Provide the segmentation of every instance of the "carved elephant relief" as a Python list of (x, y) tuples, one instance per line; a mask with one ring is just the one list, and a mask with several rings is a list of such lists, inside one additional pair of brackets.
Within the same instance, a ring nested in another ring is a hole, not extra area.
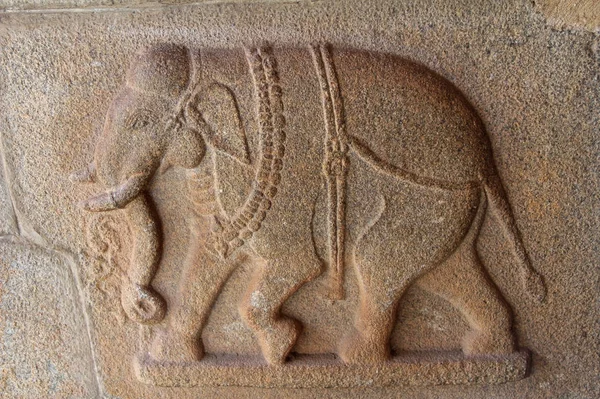
[[(344, 300), (344, 269), (354, 267), (360, 296), (353, 329), (340, 341), (337, 355), (346, 363), (381, 363), (390, 358), (389, 340), (403, 293), (414, 283), (445, 299), (463, 313), (472, 330), (462, 343), (465, 354), (508, 354), (516, 350), (510, 310), (479, 260), (476, 245), (481, 223), (490, 213), (514, 254), (514, 264), (522, 276), (525, 288), (538, 301), (545, 297), (544, 283), (530, 264), (495, 165), (485, 127), (472, 106), (452, 84), (426, 68), (393, 55), (319, 45), (302, 48), (194, 49), (161, 43), (139, 53), (127, 72), (126, 80), (111, 105), (90, 166), (73, 174), (73, 181), (92, 182), (103, 188), (99, 194), (82, 202), (82, 208), (95, 213), (123, 209), (134, 239), (127, 280), (121, 288), (122, 304), (130, 318), (141, 323), (161, 323), (150, 349), (150, 357), (166, 361), (199, 361), (204, 355), (200, 335), (222, 286), (241, 262), (250, 262), (254, 273), (239, 307), (240, 315), (257, 337), (265, 360), (271, 365), (284, 364), (302, 329), (300, 322), (281, 313), (282, 304), (304, 284), (323, 274), (324, 290), (334, 300)], [(189, 193), (196, 217), (211, 228), (190, 241), (176, 302), (167, 303), (151, 285), (160, 263), (160, 221), (155, 218), (148, 189), (153, 178), (171, 167), (186, 168), (189, 176)], [(223, 159), (245, 173), (246, 179), (219, 166)]]

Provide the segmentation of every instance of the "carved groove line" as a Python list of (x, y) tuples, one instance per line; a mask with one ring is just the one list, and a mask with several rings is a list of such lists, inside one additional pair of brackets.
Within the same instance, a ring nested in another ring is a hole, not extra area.
[(350, 137), (350, 144), (352, 149), (363, 159), (375, 168), (385, 173), (401, 180), (410, 182), (422, 186), (446, 190), (456, 191), (480, 187), (482, 182), (478, 181), (454, 182), (436, 179), (418, 175), (393, 165), (381, 159), (376, 155), (364, 144), (354, 137)]
[(252, 237), (253, 233), (259, 230), (277, 192), (277, 186), (281, 179), (280, 172), (283, 166), (283, 159), (285, 152), (285, 119), (283, 115), (282, 89), (279, 83), (276, 61), (270, 49), (246, 49), (246, 55), (253, 78), (258, 104), (258, 116), (260, 139), (260, 156), (256, 174), (251, 193), (243, 206), (230, 221), (221, 221), (217, 219), (214, 230), (209, 242), (222, 257), (227, 257), (234, 250), (244, 245), (245, 241)]

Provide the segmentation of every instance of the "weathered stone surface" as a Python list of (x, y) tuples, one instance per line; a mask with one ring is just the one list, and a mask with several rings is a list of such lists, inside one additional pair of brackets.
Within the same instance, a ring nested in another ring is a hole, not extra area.
[[(0, 10), (5, 10), (11, 12), (17, 12), (21, 11), (32, 12), (50, 12), (60, 10), (69, 12), (81, 10), (88, 10), (107, 11), (113, 8), (131, 8), (136, 9), (141, 8), (146, 9), (161, 8), (175, 5), (196, 4), (217, 4), (248, 3), (248, 0), (228, 0), (224, 1), (218, 0), (159, 0), (155, 1), (139, 0), (0, 0)], [(264, 3), (288, 3), (290, 0), (260, 0)]]
[[(18, 239), (0, 247), (2, 257), (22, 256), (13, 264), (43, 263), (36, 256), (52, 258), (60, 277), (36, 304), (51, 298), (77, 312), (57, 315), (73, 338), (63, 353), (48, 353), (44, 359), (64, 366), (63, 383), (55, 394), (46, 370), (31, 374), (31, 390), (2, 374), (10, 395), (66, 397), (148, 398), (247, 397), (436, 397), (453, 398), (572, 397), (593, 398), (600, 395), (600, 328), (598, 252), (599, 66), (597, 34), (584, 30), (555, 30), (546, 15), (527, 1), (412, 2), (286, 2), (178, 5), (147, 4), (125, 8), (80, 2), (34, 6), (2, 2), (4, 8), (39, 8), (39, 12), (0, 13), (0, 128), (4, 163), (0, 196), (1, 231)], [(22, 339), (17, 345), (34, 352), (7, 355), (21, 371), (37, 363), (39, 345)], [(298, 319), (305, 328), (295, 341), (292, 328), (275, 323), (284, 315)], [(101, 7), (100, 12), (42, 12), (64, 6)], [(388, 284), (406, 278), (410, 286), (394, 311), (401, 290)], [(385, 326), (372, 317), (382, 308), (392, 309)], [(437, 249), (454, 266), (435, 268)], [(476, 242), (483, 269), (467, 247), (467, 241)], [(79, 170), (74, 181), (96, 176), (92, 184), (73, 183), (68, 177)], [(0, 308), (1, 320), (14, 320), (14, 311)], [(37, 322), (34, 310), (28, 307), (23, 320)], [(335, 135), (349, 151), (335, 151)], [(10, 291), (22, 299), (27, 287)], [(259, 190), (261, 201), (245, 201)], [(468, 227), (481, 219), (482, 231)], [(534, 271), (541, 274), (546, 296)], [(1, 270), (0, 282), (12, 275)], [(394, 359), (386, 359), (388, 342)], [(26, 284), (43, 287), (36, 278)]]
[(18, 225), (12, 202), (9, 186), (5, 177), (7, 170), (3, 169), (0, 175), (0, 181), (4, 183), (0, 185), (0, 235), (16, 234), (18, 231)]
[(600, 5), (597, 1), (591, 0), (577, 0), (573, 1), (565, 0), (541, 0), (534, 3), (547, 17), (551, 24), (563, 29), (586, 29), (590, 31), (597, 31), (600, 26)]
[(0, 333), (0, 390), (2, 397), (11, 398), (68, 397), (89, 398), (98, 396), (96, 379), (88, 333), (77, 290), (68, 261), (57, 253), (43, 249), (19, 239), (2, 238), (0, 245)]

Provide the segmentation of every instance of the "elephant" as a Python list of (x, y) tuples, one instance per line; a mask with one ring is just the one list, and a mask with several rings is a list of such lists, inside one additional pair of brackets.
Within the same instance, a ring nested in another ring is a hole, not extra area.
[[(511, 353), (516, 350), (510, 309), (480, 261), (476, 247), (479, 231), (486, 215), (492, 214), (511, 247), (525, 287), (535, 300), (542, 301), (546, 293), (542, 277), (532, 268), (493, 159), (491, 145), (483, 123), (474, 108), (451, 83), (425, 67), (395, 55), (323, 45), (200, 50), (173, 44), (157, 44), (137, 54), (128, 71), (124, 84), (110, 106), (91, 165), (73, 174), (73, 181), (96, 182), (106, 190), (80, 203), (85, 210), (96, 212), (124, 209), (135, 239), (127, 283), (122, 287), (122, 303), (130, 318), (141, 323), (157, 323), (165, 318), (149, 349), (152, 358), (168, 361), (199, 361), (204, 355), (201, 333), (219, 292), (233, 271), (244, 261), (253, 265), (253, 276), (239, 305), (240, 316), (256, 335), (265, 361), (271, 365), (284, 364), (303, 328), (300, 322), (282, 313), (282, 304), (304, 284), (319, 277), (326, 292), (336, 301), (344, 298), (344, 268), (347, 262), (355, 269), (359, 295), (354, 326), (339, 343), (337, 356), (346, 363), (382, 363), (391, 357), (389, 341), (402, 293), (413, 283), (445, 299), (462, 312), (472, 328), (462, 345), (466, 355)], [(153, 178), (172, 167), (188, 170), (190, 199), (202, 233), (190, 239), (177, 299), (168, 305), (151, 284), (159, 266), (160, 238), (148, 191)], [(324, 203), (324, 213), (316, 211)]]

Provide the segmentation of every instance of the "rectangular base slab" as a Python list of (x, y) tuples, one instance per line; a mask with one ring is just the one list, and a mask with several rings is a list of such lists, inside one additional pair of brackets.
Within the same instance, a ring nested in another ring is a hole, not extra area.
[(373, 365), (349, 365), (342, 362), (334, 355), (296, 355), (284, 365), (270, 366), (257, 356), (207, 355), (202, 361), (182, 363), (159, 362), (144, 355), (137, 358), (135, 362), (135, 372), (140, 381), (151, 385), (184, 387), (203, 386), (238, 386), (276, 388), (344, 388), (367, 386), (390, 386), (464, 384), (496, 384), (519, 380), (527, 376), (530, 354), (524, 350), (510, 355), (465, 357), (461, 352), (418, 352), (397, 356), (383, 364)]

